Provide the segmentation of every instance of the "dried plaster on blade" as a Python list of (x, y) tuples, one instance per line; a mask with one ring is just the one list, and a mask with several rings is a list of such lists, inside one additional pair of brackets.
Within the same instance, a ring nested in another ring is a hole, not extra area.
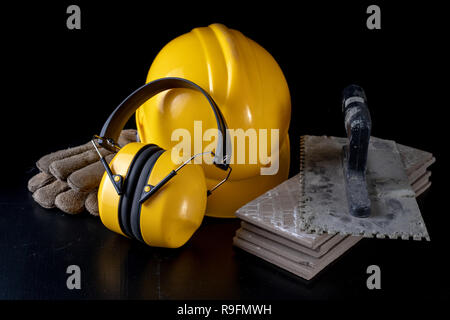
[(367, 185), (370, 199), (372, 203), (372, 215), (368, 218), (360, 218), (352, 217), (348, 212), (348, 206), (345, 193), (342, 160), (342, 148), (345, 143), (345, 139), (328, 137), (305, 136), (304, 141), (304, 163), (301, 170), (303, 191), (296, 215), (300, 217), (299, 226), (302, 231), (319, 234), (326, 232), (331, 234), (338, 233), (345, 235), (358, 235), (382, 238), (386, 237), (408, 239), (412, 236), (416, 241), (424, 238), (429, 240), (429, 236), (422, 218), (415, 198), (415, 194), (410, 185), (397, 148), (395, 142), (386, 140), (375, 140), (370, 142), (367, 171)]

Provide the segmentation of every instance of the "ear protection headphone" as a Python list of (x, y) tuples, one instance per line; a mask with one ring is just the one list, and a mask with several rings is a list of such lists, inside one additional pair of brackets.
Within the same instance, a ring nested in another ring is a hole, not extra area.
[[(183, 245), (201, 224), (205, 212), (208, 195), (227, 180), (231, 172), (229, 163), (231, 149), (225, 119), (211, 96), (198, 85), (188, 80), (180, 78), (162, 78), (148, 83), (138, 89), (129, 96), (114, 110), (105, 123), (99, 136), (95, 135), (92, 142), (106, 171), (102, 178), (98, 193), (98, 204), (101, 221), (109, 229), (130, 238), (133, 238), (152, 246), (175, 248)], [(191, 89), (201, 93), (207, 100), (213, 111), (217, 124), (218, 134), (215, 152), (204, 152), (193, 156), (181, 165), (173, 164), (171, 157), (171, 153), (154, 144), (130, 143), (121, 148), (116, 143), (120, 133), (129, 119), (144, 102), (161, 92), (174, 88)], [(203, 169), (199, 164), (186, 165), (194, 158), (205, 153), (211, 153), (214, 157), (213, 164), (228, 173), (224, 179), (210, 190), (207, 190)], [(117, 153), (109, 165), (101, 154), (96, 145), (95, 140), (104, 148)]]

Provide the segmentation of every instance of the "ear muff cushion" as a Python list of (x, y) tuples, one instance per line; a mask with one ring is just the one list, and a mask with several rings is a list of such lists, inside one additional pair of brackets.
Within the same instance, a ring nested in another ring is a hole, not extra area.
[(130, 167), (124, 180), (124, 190), (122, 196), (120, 197), (118, 214), (119, 224), (123, 233), (129, 237), (133, 237), (133, 236), (130, 224), (130, 212), (132, 205), (134, 194), (138, 180), (139, 180), (140, 174), (149, 157), (161, 148), (153, 144), (149, 144), (141, 148), (136, 154), (131, 162)]
[(151, 173), (154, 166), (157, 160), (160, 156), (165, 150), (161, 149), (152, 154), (148, 159), (142, 170), (135, 189), (130, 212), (130, 224), (132, 233), (135, 238), (145, 243), (141, 233), (140, 223), (141, 205), (139, 201), (142, 195), (142, 191), (147, 184)]

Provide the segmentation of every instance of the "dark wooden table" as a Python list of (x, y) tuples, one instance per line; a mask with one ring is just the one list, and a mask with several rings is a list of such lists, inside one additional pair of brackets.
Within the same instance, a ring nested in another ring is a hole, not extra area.
[[(444, 212), (431, 211), (427, 210), (434, 198), (433, 190), (423, 195), (420, 202), (433, 241), (428, 242), (364, 239), (312, 281), (307, 282), (302, 279), (232, 246), (232, 238), (239, 225), (239, 219), (205, 218), (202, 226), (184, 247), (177, 249), (165, 249), (148, 247), (136, 241), (129, 240), (106, 229), (98, 218), (85, 213), (74, 216), (65, 214), (56, 209), (48, 210), (41, 207), (33, 201), (25, 186), (19, 184), (16, 188), (2, 192), (0, 200), (0, 299), (225, 299), (321, 299), (412, 298), (448, 298), (448, 264), (443, 257), (448, 250), (443, 242), (447, 238), (437, 233), (441, 228), (435, 223)], [(380, 265), (382, 290), (371, 291), (366, 288), (366, 267), (372, 264)], [(79, 265), (81, 273), (81, 289), (68, 290), (66, 283), (69, 276), (66, 272), (69, 265)]]

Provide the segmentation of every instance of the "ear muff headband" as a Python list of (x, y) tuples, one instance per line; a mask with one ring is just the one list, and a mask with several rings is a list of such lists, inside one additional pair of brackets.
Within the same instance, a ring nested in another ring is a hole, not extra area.
[(182, 78), (168, 77), (155, 80), (148, 83), (139, 88), (124, 100), (111, 114), (106, 121), (101, 131), (100, 136), (104, 139), (100, 139), (99, 142), (103, 147), (111, 151), (116, 151), (108, 144), (108, 140), (117, 141), (121, 131), (125, 126), (127, 122), (139, 107), (149, 99), (159, 93), (169, 89), (180, 88), (192, 89), (204, 95), (211, 107), (214, 113), (219, 133), (214, 158), (214, 164), (223, 170), (227, 170), (229, 166), (230, 156), (227, 151), (231, 152), (231, 141), (228, 135), (226, 123), (223, 116), (212, 97), (198, 85), (188, 80)]

